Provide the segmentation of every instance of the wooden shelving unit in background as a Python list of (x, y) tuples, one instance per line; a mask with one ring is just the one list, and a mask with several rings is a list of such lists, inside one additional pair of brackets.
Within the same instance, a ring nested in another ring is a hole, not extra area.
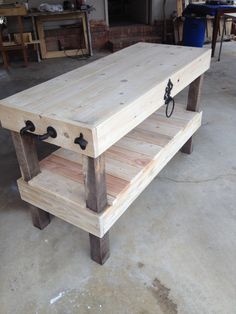
[(28, 63), (27, 52), (27, 47), (24, 43), (23, 37), (24, 29), (23, 22), (23, 18), (27, 13), (26, 9), (24, 5), (20, 5), (10, 6), (10, 5), (6, 7), (0, 7), (0, 16), (11, 17), (11, 16), (16, 18), (17, 20), (18, 27), (19, 31), (20, 43), (11, 44), (13, 43), (12, 42), (8, 44), (3, 42), (2, 32), (1, 25), (0, 26), (0, 50), (2, 54), (4, 65), (7, 70), (9, 68), (8, 55), (8, 51), (13, 50), (22, 50), (24, 61), (26, 67)]

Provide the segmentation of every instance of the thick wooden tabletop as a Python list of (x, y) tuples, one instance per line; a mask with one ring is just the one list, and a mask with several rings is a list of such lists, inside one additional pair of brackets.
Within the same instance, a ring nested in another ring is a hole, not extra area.
[[(68, 149), (79, 152), (92, 157), (97, 157), (163, 105), (165, 89), (169, 79), (173, 82), (173, 89), (170, 96), (174, 96), (207, 70), (210, 64), (210, 49), (142, 43), (139, 43), (125, 49), (36, 86), (16, 94), (0, 101), (0, 119), (2, 126), (8, 129), (19, 132), (24, 125), (26, 120), (31, 120), (36, 126), (35, 134), (44, 134), (48, 126), (53, 126), (57, 131), (57, 138), (47, 140), (47, 141)], [(81, 132), (88, 143), (86, 150), (82, 151), (78, 145), (74, 144), (74, 140)]]

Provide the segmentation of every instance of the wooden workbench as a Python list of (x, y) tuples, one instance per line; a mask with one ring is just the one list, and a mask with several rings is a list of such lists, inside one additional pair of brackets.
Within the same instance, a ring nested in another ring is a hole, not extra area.
[[(92, 56), (92, 48), (90, 26), (88, 12), (88, 10), (68, 10), (60, 12), (31, 12), (26, 15), (31, 17), (35, 39), (39, 39), (41, 55), (42, 59), (51, 58), (70, 56), (78, 56), (83, 54)], [(61, 50), (52, 51), (48, 51), (46, 45), (45, 39), (44, 24), (46, 22), (61, 21), (65, 20), (77, 20), (75, 21), (81, 20), (85, 45), (85, 48), (70, 49), (59, 51)]]
[[(207, 49), (140, 43), (123, 50), (0, 101), (0, 114), (2, 126), (12, 131), (15, 146), (23, 177), (17, 181), (22, 199), (33, 205), (31, 209), (35, 226), (43, 229), (49, 222), (49, 212), (90, 233), (91, 258), (102, 265), (109, 256), (109, 231), (112, 226), (173, 156), (182, 148), (183, 152), (190, 153), (192, 149), (192, 136), (200, 126), (202, 113), (198, 109), (199, 98), (202, 75), (209, 68), (211, 51)], [(187, 106), (177, 103), (173, 114), (169, 120), (165, 115), (164, 94), (169, 81), (174, 84), (169, 94), (173, 97), (190, 84)], [(39, 163), (34, 143), (37, 138), (62, 147)], [(36, 135), (46, 133), (49, 126), (55, 129), (56, 133), (49, 130), (52, 137), (45, 139)], [(35, 131), (29, 123), (29, 119), (33, 124)], [(26, 131), (27, 127), (22, 129), (27, 124), (30, 131)]]

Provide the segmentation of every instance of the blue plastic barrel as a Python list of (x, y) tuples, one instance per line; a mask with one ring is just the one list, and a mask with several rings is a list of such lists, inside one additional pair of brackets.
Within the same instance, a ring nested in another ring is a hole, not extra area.
[(205, 18), (195, 17), (185, 17), (184, 23), (183, 36), (183, 40), (184, 46), (201, 47), (203, 47), (205, 36), (206, 23), (206, 19)]

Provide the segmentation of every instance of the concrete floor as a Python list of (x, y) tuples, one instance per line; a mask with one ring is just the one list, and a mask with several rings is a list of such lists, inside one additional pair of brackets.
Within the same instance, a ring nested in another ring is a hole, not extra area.
[[(236, 43), (225, 43), (221, 63), (212, 60), (211, 70), (206, 74), (202, 98), (202, 105), (204, 112), (203, 125), (195, 137), (195, 148), (193, 154), (189, 156), (179, 153), (131, 206), (111, 230), (111, 256), (103, 268), (89, 259), (89, 242), (87, 233), (55, 217), (47, 228), (41, 232), (32, 226), (27, 204), (20, 200), (16, 184), (19, 173), (15, 154), (8, 131), (0, 129), (0, 284), (0, 314), (7, 314), (51, 314), (88, 313), (121, 314), (127, 313), (148, 314), (232, 314), (236, 313), (236, 149), (235, 143), (236, 121)], [(33, 63), (27, 68), (13, 68), (9, 75), (0, 69), (0, 99), (81, 65), (84, 62), (66, 58), (45, 61), (41, 64)], [(41, 155), (48, 151), (48, 146), (44, 145), (39, 148)], [(184, 99), (185, 91), (177, 98)]]

